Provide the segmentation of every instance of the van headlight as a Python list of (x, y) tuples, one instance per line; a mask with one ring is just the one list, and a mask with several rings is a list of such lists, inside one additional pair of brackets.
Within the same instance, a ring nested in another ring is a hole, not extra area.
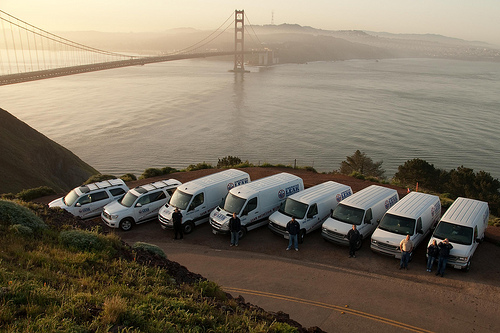
[(466, 261), (468, 261), (468, 257), (458, 257), (458, 261), (468, 262)]
[(372, 244), (377, 244), (377, 241), (373, 239), (371, 241)]
[(114, 215), (108, 214), (108, 215), (112, 221), (113, 220), (114, 220), (118, 219), (118, 215)]

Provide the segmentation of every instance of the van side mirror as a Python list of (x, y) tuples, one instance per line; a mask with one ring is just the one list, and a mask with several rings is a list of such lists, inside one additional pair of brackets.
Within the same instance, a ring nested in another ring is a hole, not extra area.
[(418, 229), (420, 230), (417, 230), (418, 235), (419, 234), (423, 234), (423, 230), (422, 229)]
[(476, 238), (476, 242), (480, 244), (481, 242), (482, 244), (482, 240), (480, 238)]
[(74, 205), (77, 207), (81, 207), (81, 203), (79, 202), (78, 202)]
[(142, 207), (142, 204), (140, 203), (138, 203), (134, 206), (138, 207)]

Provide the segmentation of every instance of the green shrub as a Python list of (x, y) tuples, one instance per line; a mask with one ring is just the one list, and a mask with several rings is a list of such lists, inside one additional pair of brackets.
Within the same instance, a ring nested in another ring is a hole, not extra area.
[(40, 187), (29, 189), (24, 190), (20, 192), (16, 195), (16, 198), (27, 202), (28, 201), (45, 196), (55, 194), (56, 192), (51, 188), (47, 186), (40, 186)]
[(16, 199), (16, 195), (13, 193), (5, 193), (7, 194), (2, 194), (0, 195), (0, 199), (8, 200), (12, 200)]
[(490, 216), (490, 218), (488, 222), (488, 225), (496, 227), (500, 227), (500, 218), (494, 216)]
[(112, 175), (100, 174), (95, 174), (97, 175), (93, 175), (83, 184), (88, 184), (96, 182), (98, 182), (106, 180), (115, 179), (116, 177)]
[(212, 169), (213, 167), (212, 165), (205, 162), (201, 163), (199, 163), (195, 165), (192, 164), (187, 167), (186, 170), (187, 171), (193, 171), (205, 169)]
[(121, 179), (126, 182), (133, 181), (137, 180), (137, 178), (134, 174), (130, 173), (126, 173), (128, 174), (125, 174), (121, 176), (120, 175), (120, 179)]
[(441, 205), (442, 209), (446, 209), (449, 208), (454, 201), (455, 200), (451, 199), (449, 193), (444, 193), (439, 195), (441, 203)]
[(167, 174), (176, 173), (174, 172), (178, 172), (180, 171), (174, 168), (170, 167), (167, 166), (167, 167), (162, 168), (161, 170), (162, 174), (166, 175)]
[(371, 176), (367, 176), (365, 179), (372, 182), (380, 183), (382, 181), (379, 178)]
[(235, 168), (243, 168), (252, 167), (256, 166), (254, 165), (247, 160), (246, 161), (241, 163), (237, 165), (232, 166)]
[(149, 253), (154, 255), (158, 255), (159, 257), (164, 258), (166, 259), (167, 257), (163, 250), (157, 246), (152, 244), (141, 242), (137, 242), (133, 244), (132, 248), (136, 250), (140, 249), (141, 250), (147, 251)]
[(34, 230), (29, 227), (24, 225), (16, 224), (14, 225), (10, 225), (9, 227), (9, 231), (13, 233), (27, 237), (28, 236), (33, 236), (34, 232), (32, 231)]
[(273, 167), (275, 166), (267, 162), (266, 162), (261, 165), (259, 166), (262, 167)]
[(307, 166), (302, 168), (305, 170), (310, 171), (316, 173), (317, 173), (317, 172), (314, 167), (311, 166)]
[(226, 168), (233, 167), (233, 166), (241, 164), (242, 162), (240, 158), (235, 156), (227, 156), (220, 159), (218, 159), (217, 168)]
[(163, 175), (162, 170), (157, 168), (147, 168), (139, 178), (142, 179), (144, 179), (159, 176)]
[(357, 171), (354, 171), (350, 173), (349, 176), (355, 178), (363, 180), (365, 180), (365, 176), (361, 173)]
[(100, 251), (104, 249), (106, 245), (106, 242), (101, 235), (100, 237), (97, 233), (87, 231), (79, 230), (71, 230), (67, 231), (62, 231), (59, 236), (60, 242), (67, 247), (73, 249), (80, 251)]
[(222, 291), (220, 287), (214, 282), (210, 281), (200, 281), (195, 284), (195, 288), (198, 289), (203, 297), (213, 297), (220, 300), (226, 300), (227, 297), (224, 291)]
[(32, 211), (27, 208), (20, 205), (12, 201), (0, 200), (0, 223), (8, 226), (13, 225), (19, 225), (27, 227), (35, 231), (41, 230), (47, 227), (41, 218), (35, 215)]

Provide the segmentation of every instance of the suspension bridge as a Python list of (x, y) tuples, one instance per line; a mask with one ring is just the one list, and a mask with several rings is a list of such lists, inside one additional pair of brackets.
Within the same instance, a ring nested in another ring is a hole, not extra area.
[[(203, 39), (188, 47), (159, 55), (147, 56), (142, 56), (108, 51), (88, 46), (62, 37), (39, 28), (0, 10), (1, 33), (0, 38), (4, 40), (0, 45), (0, 85), (6, 85), (90, 72), (132, 66), (144, 65), (153, 63), (187, 59), (202, 58), (220, 56), (234, 56), (234, 72), (246, 72), (244, 58), (247, 54), (258, 54), (258, 65), (270, 65), (276, 62), (273, 52), (261, 46), (250, 50), (245, 49), (245, 32), (259, 41), (253, 29), (249, 30), (245, 24), (245, 18), (249, 21), (243, 10), (237, 10), (218, 28)], [(220, 49), (213, 50), (208, 46), (216, 39), (234, 28), (234, 48), (230, 50)]]

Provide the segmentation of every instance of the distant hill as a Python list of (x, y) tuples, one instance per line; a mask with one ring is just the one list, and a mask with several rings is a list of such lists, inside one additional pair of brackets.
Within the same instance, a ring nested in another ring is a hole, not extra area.
[(49, 186), (57, 192), (63, 192), (81, 184), (98, 171), (87, 164), (70, 151), (38, 132), (6, 111), (0, 108), (0, 193), (17, 193), (22, 190), (42, 186)]
[[(276, 51), (280, 63), (301, 63), (313, 61), (333, 61), (355, 59), (413, 58), (421, 57), (430, 58), (446, 58), (470, 60), (500, 61), (500, 50), (496, 46), (477, 41), (470, 41), (433, 34), (397, 34), (356, 30), (326, 30), (295, 24), (282, 24), (278, 25), (254, 25), (247, 29), (245, 40), (245, 48), (249, 50), (265, 47)], [(228, 30), (211, 42), (209, 37), (213, 31), (205, 31), (187, 28), (151, 33), (109, 33), (92, 31), (70, 32), (62, 32), (58, 34), (72, 40), (101, 49), (112, 51), (145, 54), (159, 54), (188, 49), (197, 52), (211, 50), (230, 51), (234, 50), (234, 33)], [(199, 41), (207, 41), (206, 45)], [(197, 49), (191, 49), (194, 44)]]

